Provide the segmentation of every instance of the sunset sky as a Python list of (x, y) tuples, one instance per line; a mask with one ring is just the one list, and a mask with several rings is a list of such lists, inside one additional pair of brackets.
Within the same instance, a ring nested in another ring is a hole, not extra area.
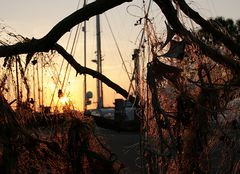
[[(116, 83), (120, 85), (127, 90), (129, 85), (127, 75), (123, 67), (122, 63), (106, 20), (106, 15), (110, 23), (125, 62), (129, 72), (132, 72), (133, 68), (131, 57), (133, 50), (138, 47), (137, 37), (143, 26), (134, 26), (134, 24), (142, 15), (141, 7), (143, 2), (139, 0), (135, 0), (130, 3), (126, 3), (107, 12), (101, 16), (102, 52), (103, 60), (103, 73)], [(11, 27), (11, 30), (29, 38), (41, 38), (59, 21), (76, 10), (79, 0), (21, 0), (0, 0), (0, 23)], [(201, 15), (207, 19), (209, 17), (223, 16), (226, 18), (231, 18), (235, 20), (240, 18), (239, 8), (240, 6), (240, 0), (188, 0), (193, 8), (198, 11)], [(68, 88), (71, 98), (77, 109), (82, 109), (83, 78), (79, 76), (76, 77), (73, 69), (68, 84)], [(87, 66), (95, 70), (97, 65), (90, 61), (96, 59), (95, 32), (95, 18), (91, 18), (87, 23), (87, 45), (88, 50), (87, 57)], [(104, 86), (104, 102), (105, 106), (111, 106), (114, 101), (114, 99), (120, 97), (118, 94)], [(83, 65), (83, 34), (81, 31), (76, 51), (74, 55), (78, 62)], [(156, 6), (153, 6), (150, 12), (151, 17), (162, 22), (164, 24), (164, 19), (162, 14)], [(94, 92), (93, 102), (96, 102), (95, 87), (96, 89), (95, 79), (88, 77), (87, 89)], [(67, 33), (58, 42), (65, 48), (69, 37), (69, 33)], [(164, 25), (157, 28), (160, 37), (164, 35), (160, 33), (165, 31)], [(62, 60), (62, 57), (56, 57), (56, 67), (59, 67)], [(54, 88), (54, 84), (48, 80), (46, 88)], [(69, 47), (68, 52), (70, 53), (71, 48)], [(94, 103), (91, 107), (95, 107)], [(75, 31), (73, 30), (73, 36)]]

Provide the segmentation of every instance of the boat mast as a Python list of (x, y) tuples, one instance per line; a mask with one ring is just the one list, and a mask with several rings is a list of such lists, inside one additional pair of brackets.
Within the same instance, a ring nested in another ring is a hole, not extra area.
[[(84, 95), (83, 94), (84, 99), (83, 110), (85, 111), (87, 110), (87, 106), (86, 93), (86, 87), (87, 89), (86, 80), (86, 74), (84, 74), (84, 87), (83, 91)], [(86, 67), (86, 21), (84, 21), (83, 31), (84, 33), (84, 67)], [(83, 6), (87, 5), (86, 4), (86, 0), (84, 0), (84, 2)]]
[(43, 67), (43, 55), (41, 58), (41, 67), (42, 65), (41, 70), (41, 90), (42, 94), (41, 92), (42, 101), (41, 99), (42, 104), (41, 102), (42, 108), (43, 110), (41, 111), (44, 111), (44, 88), (43, 90), (44, 87), (43, 83), (44, 79), (44, 75), (42, 74), (44, 74)]
[(135, 73), (134, 71), (135, 84), (136, 96), (138, 99), (141, 95), (141, 93), (140, 84), (141, 86), (140, 81), (140, 67), (139, 56), (140, 50), (138, 49), (134, 49), (134, 63)]
[(34, 66), (36, 61), (34, 60), (32, 61), (33, 69), (33, 94), (34, 104), (33, 102), (34, 111), (36, 111), (36, 99), (35, 86), (35, 66)]
[(21, 106), (20, 105), (20, 94), (19, 83), (18, 68), (18, 57), (16, 57), (16, 63), (15, 61), (16, 65), (16, 90), (17, 94), (16, 92), (17, 98), (17, 107)]
[[(97, 43), (97, 72), (102, 73), (102, 66), (101, 49), (101, 41), (100, 24), (100, 15), (97, 15), (96, 18), (96, 31), (97, 41), (96, 39)], [(103, 107), (103, 94), (102, 83), (101, 81), (97, 79), (97, 109), (99, 109)]]

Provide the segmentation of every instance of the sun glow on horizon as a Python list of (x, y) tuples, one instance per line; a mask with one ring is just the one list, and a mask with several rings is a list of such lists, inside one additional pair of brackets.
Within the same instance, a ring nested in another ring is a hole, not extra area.
[(70, 100), (69, 98), (65, 96), (66, 97), (61, 97), (59, 100), (59, 102), (63, 105), (68, 105)]

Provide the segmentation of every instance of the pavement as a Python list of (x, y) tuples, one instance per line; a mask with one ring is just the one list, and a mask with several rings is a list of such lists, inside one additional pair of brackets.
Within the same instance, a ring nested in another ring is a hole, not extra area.
[(127, 174), (139, 174), (141, 173), (139, 155), (139, 146), (140, 134), (137, 132), (120, 132), (103, 128), (97, 127), (96, 132), (97, 134), (105, 140), (106, 147), (108, 147), (112, 152), (116, 154), (119, 160), (125, 165)]

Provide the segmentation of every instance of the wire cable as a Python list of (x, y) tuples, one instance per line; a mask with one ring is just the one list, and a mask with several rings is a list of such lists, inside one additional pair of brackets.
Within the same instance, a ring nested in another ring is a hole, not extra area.
[[(105, 12), (104, 15), (105, 17), (109, 28), (115, 44), (117, 49), (123, 65), (124, 69), (127, 74), (129, 81), (131, 81), (131, 78), (129, 74), (125, 63), (121, 52), (115, 36), (114, 34), (108, 18)], [(132, 86), (133, 91), (134, 89), (134, 87)]]

